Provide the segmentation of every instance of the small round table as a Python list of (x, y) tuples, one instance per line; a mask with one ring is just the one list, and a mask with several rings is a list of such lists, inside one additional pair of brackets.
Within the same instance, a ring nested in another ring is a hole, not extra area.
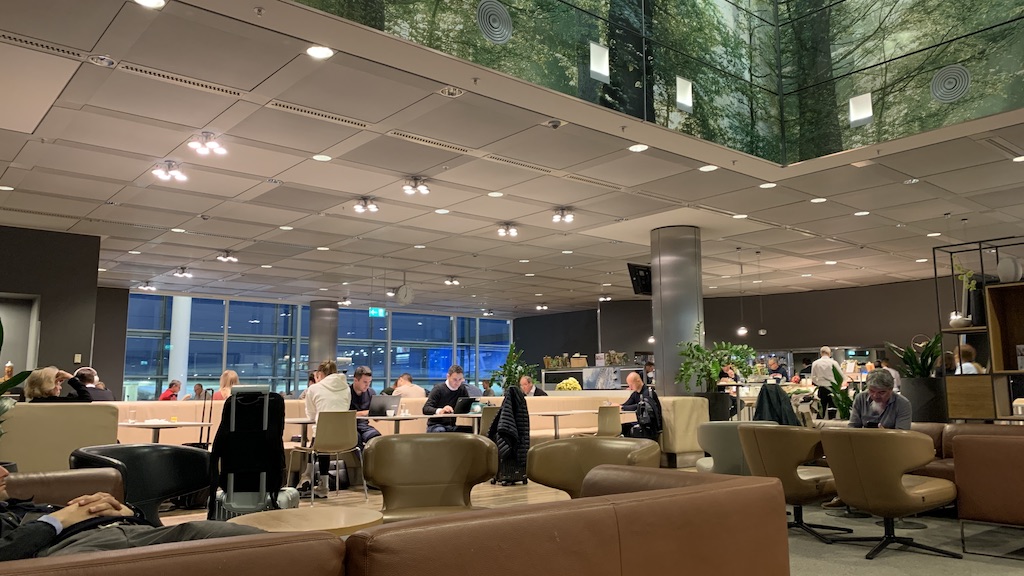
[(381, 511), (357, 508), (319, 506), (314, 507), (273, 510), (244, 515), (229, 519), (228, 522), (254, 527), (270, 532), (326, 531), (339, 536), (347, 536), (367, 527), (382, 524), (383, 518)]

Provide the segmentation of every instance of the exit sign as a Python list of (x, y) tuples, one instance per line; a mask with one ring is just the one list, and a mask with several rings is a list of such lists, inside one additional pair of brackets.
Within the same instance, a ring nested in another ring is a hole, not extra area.
[(372, 318), (382, 318), (386, 317), (386, 308), (370, 307), (368, 315)]

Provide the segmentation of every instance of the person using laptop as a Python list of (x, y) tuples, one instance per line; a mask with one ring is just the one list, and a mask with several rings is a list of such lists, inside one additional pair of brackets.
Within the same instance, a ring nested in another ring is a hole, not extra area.
[(393, 395), (408, 398), (426, 398), (426, 392), (422, 387), (413, 383), (412, 376), (408, 373), (403, 373), (398, 379), (395, 384)]
[[(458, 365), (453, 365), (448, 369), (446, 382), (435, 385), (429, 394), (423, 406), (423, 415), (440, 415), (453, 414), (460, 398), (468, 398), (469, 394), (464, 385), (464, 373), (462, 367)], [(472, 432), (472, 426), (457, 426), (455, 417), (435, 417), (427, 420), (427, 433), (442, 432)]]
[[(371, 387), (372, 379), (372, 370), (367, 366), (359, 366), (355, 369), (351, 386), (351, 400), (349, 409), (356, 411), (357, 416), (365, 416), (369, 415), (371, 400), (375, 393)], [(360, 450), (371, 439), (382, 434), (366, 420), (357, 419), (357, 430), (359, 437), (359, 444)]]

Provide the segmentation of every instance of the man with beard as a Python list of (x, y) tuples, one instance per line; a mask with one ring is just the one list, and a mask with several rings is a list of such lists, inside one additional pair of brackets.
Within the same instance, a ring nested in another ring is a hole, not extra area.
[(912, 409), (910, 401), (904, 397), (894, 392), (894, 380), (891, 374), (884, 368), (874, 370), (867, 375), (867, 390), (858, 394), (854, 400), (850, 415), (849, 428), (881, 428), (910, 430)]

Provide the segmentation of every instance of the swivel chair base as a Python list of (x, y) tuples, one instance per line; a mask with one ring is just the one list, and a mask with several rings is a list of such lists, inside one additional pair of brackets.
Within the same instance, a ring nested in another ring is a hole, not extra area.
[(854, 510), (847, 505), (844, 510), (832, 510), (826, 511), (826, 515), (833, 517), (841, 518), (854, 519), (869, 518), (873, 515), (862, 511)]
[(788, 522), (788, 528), (798, 528), (815, 537), (826, 544), (832, 544), (833, 540), (829, 537), (819, 532), (817, 529), (834, 531), (848, 534), (853, 532), (852, 529), (842, 527), (816, 524), (811, 524), (804, 522), (803, 515), (803, 507), (798, 505), (793, 505), (793, 520)]
[(896, 536), (894, 532), (895, 528), (895, 519), (891, 518), (884, 518), (884, 535), (879, 537), (841, 537), (832, 539), (835, 542), (879, 542), (876, 546), (866, 554), (865, 558), (869, 560), (873, 559), (891, 544), (920, 549), (957, 559), (964, 558), (961, 554), (914, 542), (913, 538)]

